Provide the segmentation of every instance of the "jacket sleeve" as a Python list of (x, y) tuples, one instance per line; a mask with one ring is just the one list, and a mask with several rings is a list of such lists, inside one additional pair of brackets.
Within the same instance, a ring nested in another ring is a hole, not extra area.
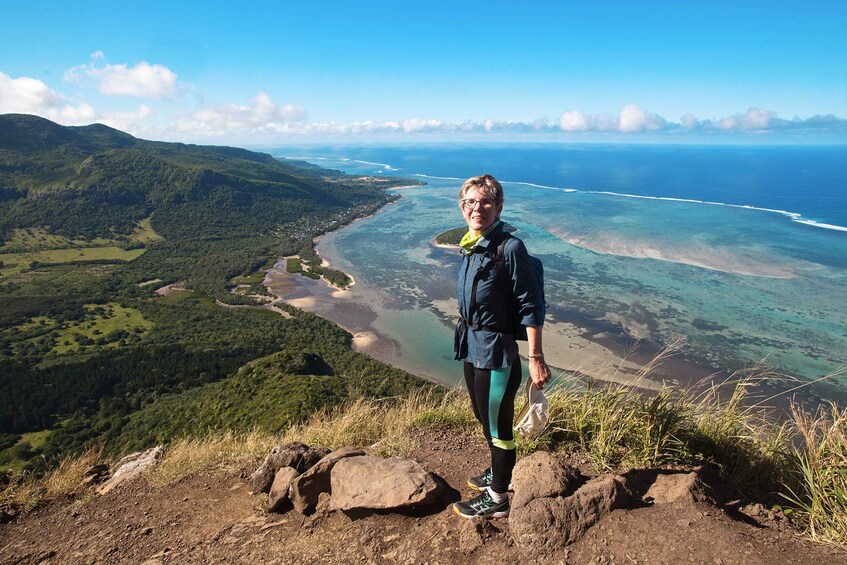
[(510, 276), (513, 293), (518, 305), (521, 325), (535, 327), (542, 326), (546, 312), (546, 308), (544, 303), (542, 282), (537, 276), (529, 255), (523, 242), (519, 239), (514, 237), (509, 239), (504, 247), (504, 260)]

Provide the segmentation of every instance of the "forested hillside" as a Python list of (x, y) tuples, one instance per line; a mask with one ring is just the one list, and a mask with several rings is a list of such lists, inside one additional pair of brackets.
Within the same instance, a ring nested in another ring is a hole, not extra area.
[[(223, 308), (219, 303), (254, 305), (250, 293), (233, 292), (236, 281), (272, 264), (276, 257), (309, 250), (314, 236), (374, 210), (395, 198), (383, 189), (415, 181), (353, 177), (301, 163), (281, 162), (268, 155), (231, 147), (212, 147), (145, 141), (102, 125), (67, 128), (34, 116), (3, 114), (0, 118), (0, 358), (0, 467), (33, 468), (90, 443), (104, 442), (111, 452), (204, 429), (259, 425), (278, 429), (306, 416), (309, 410), (356, 395), (395, 394), (424, 383), (351, 351), (349, 336), (331, 323), (294, 311), (290, 320), (267, 310)], [(173, 282), (188, 290), (161, 297), (154, 291)]]

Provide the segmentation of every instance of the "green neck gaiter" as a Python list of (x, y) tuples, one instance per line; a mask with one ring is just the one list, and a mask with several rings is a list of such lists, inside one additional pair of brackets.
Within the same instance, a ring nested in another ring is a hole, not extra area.
[(470, 230), (465, 234), (459, 244), (466, 252), (470, 253), (482, 237), (488, 234), (499, 222), (499, 220), (497, 220), (484, 231), (480, 232), (481, 231)]

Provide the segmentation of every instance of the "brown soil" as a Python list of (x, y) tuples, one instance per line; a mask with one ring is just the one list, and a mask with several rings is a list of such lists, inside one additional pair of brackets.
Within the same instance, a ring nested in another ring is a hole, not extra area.
[[(449, 504), (471, 494), (465, 485), (467, 478), (487, 466), (484, 442), (448, 431), (428, 430), (416, 435), (420, 445), (411, 457), (448, 483), (448, 494), (436, 507), (399, 513), (379, 512), (342, 513), (324, 511), (325, 501), (311, 518), (292, 512), (268, 515), (263, 509), (267, 496), (251, 493), (240, 476), (192, 476), (165, 488), (153, 487), (142, 479), (87, 502), (56, 502), (0, 527), (0, 560), (1, 564), (42, 563), (343, 563), (358, 562), (441, 563), (707, 563), (711, 564), (800, 563), (847, 563), (847, 553), (830, 546), (819, 545), (801, 536), (785, 519), (764, 511), (753, 517), (710, 504), (669, 504), (612, 512), (566, 550), (545, 558), (522, 554), (509, 535), (508, 519), (470, 522), (455, 515)], [(585, 473), (589, 467), (586, 461), (572, 460)]]

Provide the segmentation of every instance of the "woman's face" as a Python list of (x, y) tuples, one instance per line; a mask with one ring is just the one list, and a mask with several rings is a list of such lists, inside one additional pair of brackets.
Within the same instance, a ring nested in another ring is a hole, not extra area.
[(496, 221), (502, 210), (502, 203), (496, 202), (475, 187), (466, 192), (459, 204), (461, 210), (464, 218), (470, 230), (479, 231), (484, 231)]

